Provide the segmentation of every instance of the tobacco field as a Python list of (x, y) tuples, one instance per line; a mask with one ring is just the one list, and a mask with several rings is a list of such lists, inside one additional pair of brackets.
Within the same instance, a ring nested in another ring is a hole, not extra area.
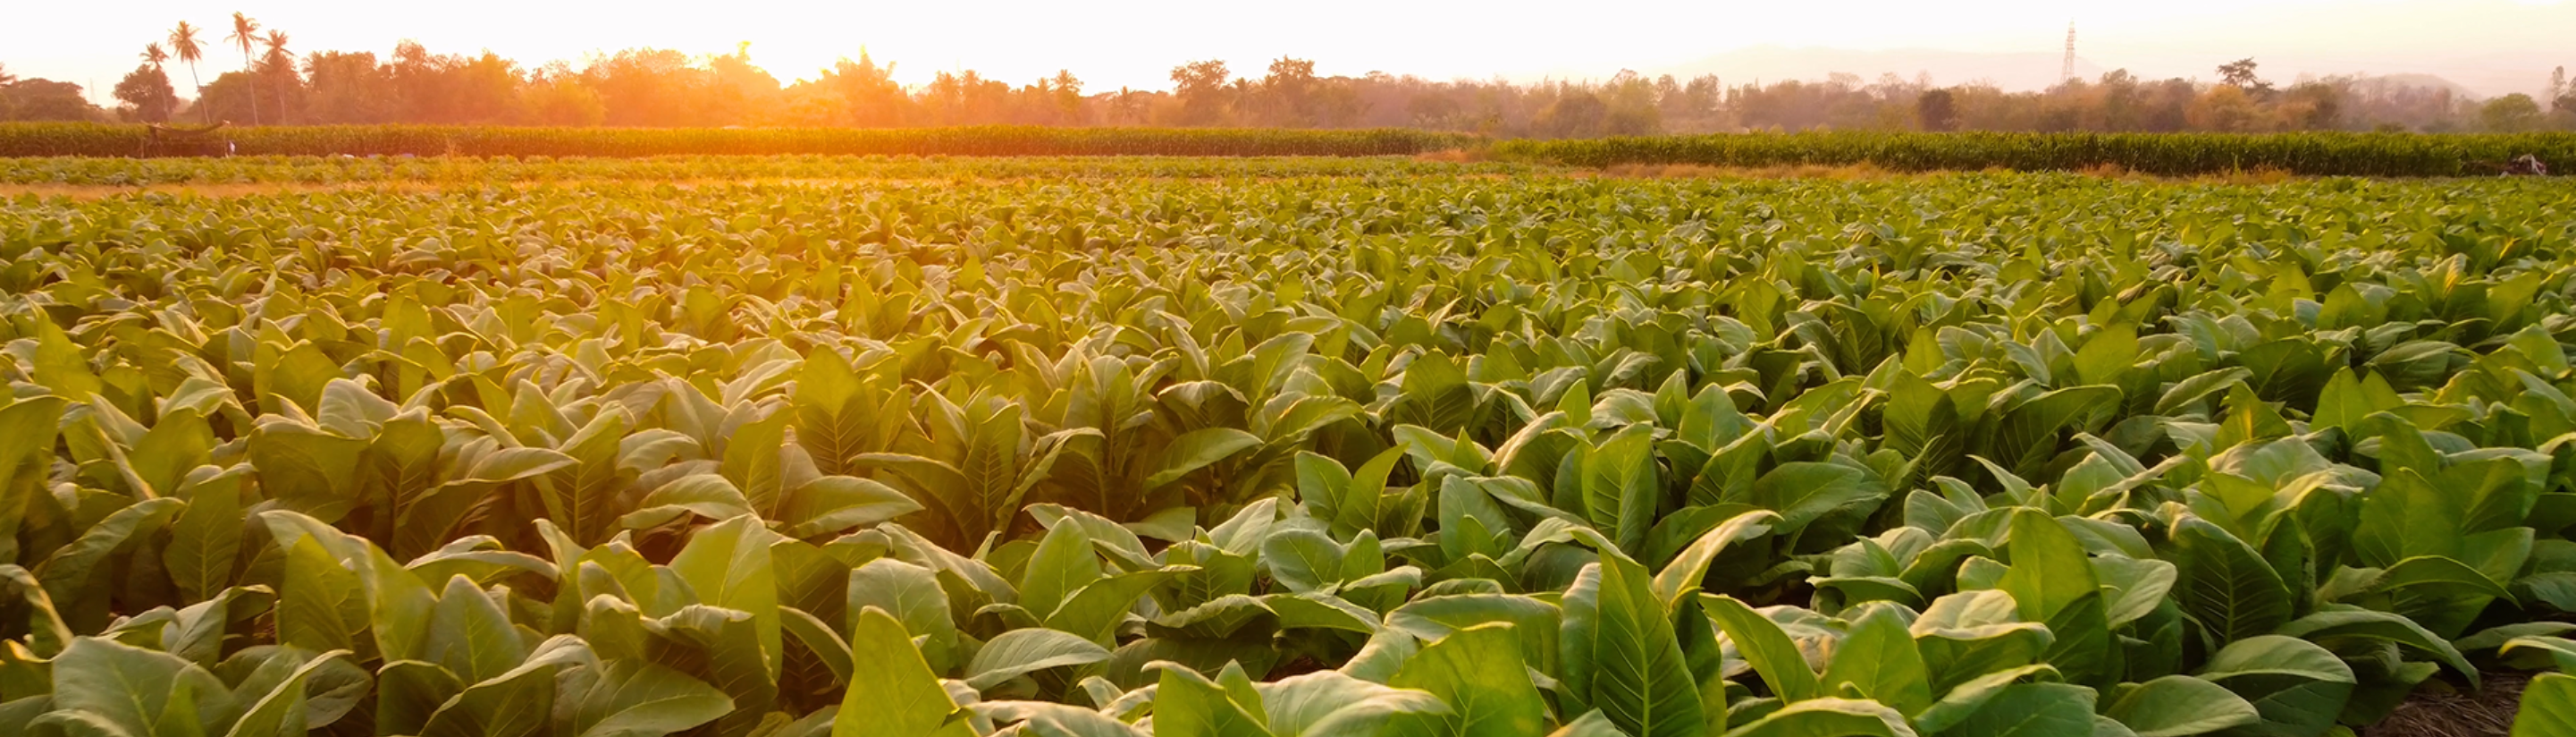
[[(2516, 735), (2576, 735), (2576, 188), (2528, 179), (2310, 179), (2255, 185), (1992, 172), (1843, 180), (1650, 180), (1362, 158), (1335, 164), (913, 162), (886, 180), (657, 183), (672, 162), (580, 182), (488, 170), (446, 187), (371, 186), (312, 161), (17, 163), (15, 181), (315, 181), (334, 186), (216, 196), (163, 191), (0, 198), (0, 735), (845, 736), (850, 737), (1692, 737), (2313, 737), (2354, 734), (2413, 697), (2525, 680)], [(797, 178), (792, 166), (705, 176)]]

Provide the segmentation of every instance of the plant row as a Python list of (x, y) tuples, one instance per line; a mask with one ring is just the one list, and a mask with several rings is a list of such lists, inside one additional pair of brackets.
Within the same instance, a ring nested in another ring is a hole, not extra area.
[(1250, 157), (1216, 158), (1140, 156), (1066, 157), (816, 156), (677, 156), (636, 158), (247, 156), (223, 159), (185, 158), (138, 159), (87, 157), (0, 158), (0, 184), (119, 186), (276, 183), (335, 185), (385, 182), (448, 185), (619, 181), (688, 182), (731, 180), (902, 184), (960, 179), (1057, 178), (1187, 178), (1386, 177), (1476, 174), (1506, 175), (1534, 173), (1533, 165), (1500, 162), (1448, 163), (1397, 157)]
[[(2576, 134), (2420, 134), (2311, 132), (2271, 134), (2168, 133), (1926, 133), (1853, 131), (1492, 141), (1467, 135), (1396, 129), (1313, 130), (995, 126), (891, 129), (693, 129), (389, 125), (243, 128), (218, 132), (239, 156), (666, 157), (670, 156), (1404, 156), (1463, 149), (1481, 150), (1506, 159), (1589, 167), (1684, 164), (1726, 167), (1833, 166), (1867, 165), (1902, 171), (2068, 171), (2113, 168), (2154, 175), (2181, 176), (2264, 170), (2321, 176), (2432, 177), (2495, 175), (2526, 154), (2561, 173), (2576, 169)], [(142, 126), (52, 123), (0, 123), (0, 157), (125, 157), (152, 155)]]
[[(0, 639), (0, 734), (1227, 736), (2324, 735), (2377, 721), (2414, 692), (2476, 690), (2496, 674), (2550, 666), (2576, 628), (2576, 371), (2570, 371), (2576, 200), (2544, 182), (2313, 182), (2258, 188), (1999, 174), (1894, 182), (1647, 182), (1560, 178), (963, 181), (950, 187), (602, 186), (0, 203)], [(2556, 675), (2532, 682), (2522, 734), (2562, 734), (2576, 691)]]
[[(1402, 129), (1334, 130), (1162, 128), (1069, 128), (1038, 126), (978, 126), (890, 129), (830, 128), (557, 128), (502, 126), (350, 125), (226, 128), (211, 135), (214, 140), (231, 142), (234, 155), (279, 156), (469, 156), (626, 157), (691, 155), (980, 156), (1370, 156), (1407, 155), (1461, 147), (1469, 138), (1461, 135)], [(53, 156), (126, 157), (149, 154), (145, 126), (78, 123), (0, 123), (0, 157)]]
[(2024, 171), (2067, 171), (2113, 168), (2153, 175), (2182, 176), (2263, 170), (2322, 176), (2419, 177), (2494, 176), (2518, 156), (2531, 155), (2559, 174), (2576, 169), (2576, 134), (2422, 134), (2313, 132), (2266, 134), (2179, 133), (1896, 133), (1852, 131), (1609, 138), (1578, 140), (1518, 140), (1498, 142), (1491, 149), (1497, 156), (1590, 167), (1630, 164), (1683, 164), (1727, 167), (1832, 166), (1867, 165), (1903, 171), (2010, 169)]

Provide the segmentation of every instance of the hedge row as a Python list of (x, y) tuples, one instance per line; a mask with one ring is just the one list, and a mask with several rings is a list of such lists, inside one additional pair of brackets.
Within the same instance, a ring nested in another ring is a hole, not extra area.
[[(1156, 155), (1187, 156), (1357, 156), (1406, 155), (1465, 146), (1471, 139), (1463, 135), (1402, 129), (1304, 130), (1161, 128), (1072, 128), (1009, 126), (895, 129), (775, 128), (738, 129), (544, 128), (531, 127), (386, 125), (234, 128), (220, 132), (238, 155), (416, 155), (633, 157), (683, 155), (924, 155), (1003, 156)], [(147, 132), (143, 126), (66, 123), (0, 123), (0, 156), (134, 156), (145, 152)]]
[(2189, 175), (2272, 168), (2302, 175), (2394, 176), (2398, 177), (2497, 174), (2508, 159), (2533, 154), (2557, 174), (2576, 170), (2576, 133), (2488, 134), (2429, 134), (2312, 132), (2272, 134), (2146, 133), (2107, 134), (1807, 132), (1499, 142), (1492, 151), (1502, 157), (1595, 167), (1629, 164), (1688, 164), (1739, 167), (1866, 164), (1904, 171), (2006, 169), (2033, 171), (2078, 170), (2109, 166), (2155, 175)]

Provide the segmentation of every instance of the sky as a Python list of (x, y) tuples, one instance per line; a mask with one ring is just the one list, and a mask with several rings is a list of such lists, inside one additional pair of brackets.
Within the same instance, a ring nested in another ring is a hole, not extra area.
[[(1022, 83), (1069, 68), (1093, 91), (1169, 88), (1169, 69), (1190, 59), (1223, 59), (1239, 76), (1254, 76), (1280, 55), (1312, 59), (1321, 75), (1385, 72), (1439, 79), (1605, 78), (1620, 71), (1729, 73), (1699, 63), (1733, 52), (1777, 46), (1831, 59), (1831, 50), (2038, 54), (2050, 77), (2072, 20), (2085, 69), (2127, 68), (2143, 77), (2212, 77), (2218, 63), (2254, 56), (2269, 79), (2292, 80), (2303, 74), (2428, 73), (2454, 80), (2483, 95), (2540, 91), (2554, 65), (2576, 65), (2576, 0), (1943, 0), (1672, 1), (1638, 0), (1306, 0), (1296, 3), (1210, 3), (1185, 0), (1070, 2), (1051, 0), (845, 1), (829, 5), (788, 0), (671, 1), (448, 0), (435, 3), (354, 3), (343, 0), (259, 0), (232, 8), (166, 0), (0, 0), (0, 63), (12, 74), (85, 84), (97, 99), (136, 63), (139, 52), (181, 19), (218, 31), (200, 71), (206, 79), (241, 66), (239, 50), (224, 52), (220, 40), (234, 8), (292, 36), (291, 50), (389, 51), (398, 40), (415, 39), (439, 54), (493, 51), (531, 66), (646, 45), (710, 55), (749, 41), (752, 60), (785, 81), (807, 76), (865, 48), (878, 62), (894, 61), (898, 80), (919, 84), (941, 70), (976, 69), (987, 77)], [(1861, 75), (1930, 73), (1940, 84), (1974, 81), (1954, 69), (1832, 69)], [(1906, 63), (1911, 57), (1878, 53), (1870, 64)]]

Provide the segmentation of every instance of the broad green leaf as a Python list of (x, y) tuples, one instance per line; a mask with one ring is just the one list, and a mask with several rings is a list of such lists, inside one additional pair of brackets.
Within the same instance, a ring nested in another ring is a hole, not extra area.
[(852, 642), (852, 662), (870, 664), (854, 670), (853, 679), (833, 726), (833, 737), (973, 737), (973, 730), (962, 720), (951, 718), (958, 708), (914, 646), (902, 623), (883, 610), (868, 606), (858, 613)]
[[(1583, 662), (1569, 658), (1563, 668), (1590, 667), (1588, 704), (1605, 712), (1615, 725), (1637, 737), (1675, 737), (1705, 731), (1706, 724), (1697, 684), (1685, 662), (1673, 624), (1674, 617), (1655, 596), (1645, 568), (1605, 545), (1598, 571), (1598, 606), (1584, 632), (1568, 631), (1566, 648), (1586, 650)], [(1575, 630), (1576, 612), (1567, 611), (1569, 630)]]
[(2175, 597), (2183, 612), (2222, 643), (2269, 633), (2291, 620), (2290, 592), (2270, 565), (2245, 543), (2214, 524), (2190, 516), (2177, 521), (2171, 534), (2170, 556), (2176, 567)]
[[(1875, 607), (1857, 621), (1835, 649), (1819, 682), (1819, 694), (1854, 696), (1874, 700), (1907, 715), (1917, 712), (1933, 703), (1929, 671), (1899, 611), (1890, 607)], [(1744, 625), (1749, 629), (1758, 627), (1748, 622)], [(1732, 616), (1741, 618), (1741, 611)]]
[(2382, 572), (2371, 585), (2373, 591), (2406, 591), (2419, 595), (2446, 596), (2477, 596), (2510, 598), (2510, 593), (2505, 588), (2477, 570), (2452, 558), (2441, 556), (2419, 556), (2399, 561)]
[(2011, 566), (1996, 587), (2012, 594), (2026, 621), (2046, 622), (2082, 597), (2099, 594), (2099, 588), (2087, 555), (2080, 543), (2061, 525), (2044, 513), (2025, 510), (2014, 513), (2010, 523), (2011, 536), (2007, 551), (2011, 558)]
[(1835, 463), (1794, 462), (1781, 464), (1753, 482), (1750, 501), (1756, 506), (1777, 511), (1781, 517), (1775, 526), (1785, 530), (1799, 530), (1838, 509), (1853, 505), (1874, 502), (1888, 496), (1888, 491), (1861, 469)]
[[(1917, 733), (1906, 724), (1903, 716), (1877, 702), (1836, 698), (1816, 698), (1793, 703), (1744, 725), (1727, 731), (1725, 737), (1914, 737)], [(1974, 734), (2002, 736), (2007, 733), (1978, 732)]]
[(696, 531), (672, 560), (669, 567), (697, 594), (699, 603), (737, 610), (750, 614), (770, 679), (775, 680), (783, 660), (778, 609), (778, 590), (769, 546), (778, 537), (753, 516), (741, 516)]
[(34, 381), (55, 395), (76, 401), (85, 401), (100, 391), (103, 386), (78, 345), (48, 316), (40, 316), (32, 321), (36, 342), (32, 372)]
[(967, 667), (967, 683), (977, 689), (988, 689), (1012, 678), (1048, 668), (1096, 663), (1110, 658), (1108, 650), (1078, 635), (1045, 628), (1027, 628), (1005, 632), (983, 645)]
[(2119, 555), (2104, 555), (2090, 559), (2097, 579), (2106, 589), (2109, 624), (2116, 628), (2138, 620), (2152, 613), (2169, 598), (2178, 579), (2178, 569), (2171, 563), (2162, 560), (2132, 558)]
[(725, 449), (718, 472), (743, 492), (746, 502), (757, 514), (779, 518), (783, 500), (787, 492), (781, 451), (787, 424), (791, 418), (786, 412), (772, 412), (766, 417), (739, 425), (725, 439)]
[(1279, 737), (1325, 737), (1344, 734), (1375, 734), (1399, 715), (1438, 715), (1450, 712), (1449, 704), (1428, 691), (1387, 687), (1328, 670), (1253, 685), (1265, 708), (1268, 728)]
[(2576, 734), (2576, 676), (2551, 673), (2538, 676), (2525, 685), (2510, 737), (2551, 737), (2557, 735)]
[[(1262, 543), (1261, 562), (1269, 569), (1274, 580), (1296, 592), (1316, 591), (1342, 582), (1344, 548), (1325, 534), (1317, 531), (1292, 529), (1269, 535)], [(1023, 600), (1029, 596), (1024, 587)]]
[(2479, 672), (2448, 642), (2434, 635), (2411, 620), (2395, 614), (2338, 606), (2327, 606), (2307, 616), (2280, 626), (2277, 633), (2318, 643), (2332, 649), (2336, 642), (2347, 639), (2391, 643), (2407, 650), (2429, 656), (2469, 681), (2473, 687), (2480, 681)]
[(52, 705), (57, 712), (85, 712), (116, 733), (131, 735), (202, 734), (219, 731), (233, 722), (242, 708), (221, 681), (201, 668), (175, 656), (125, 645), (111, 640), (84, 637), (75, 639), (53, 663)]
[(485, 592), (463, 575), (449, 579), (426, 625), (426, 637), (417, 653), (424, 659), (441, 665), (464, 681), (470, 683), (497, 677), (520, 664), (528, 654), (527, 648), (503, 611)]
[(166, 496), (174, 494), (189, 471), (209, 460), (216, 441), (205, 419), (193, 410), (183, 409), (167, 413), (126, 454), (136, 474), (147, 487), (138, 491), (147, 496)]
[(1511, 625), (1498, 623), (1470, 627), (1428, 644), (1411, 657), (1388, 685), (1425, 691), (1449, 706), (1447, 714), (1417, 714), (1397, 723), (1395, 735), (1437, 735), (1443, 737), (1501, 737), (1544, 733), (1546, 710), (1521, 658)]
[(846, 473), (851, 458), (874, 449), (868, 447), (873, 435), (868, 408), (853, 401), (861, 395), (862, 379), (847, 359), (830, 346), (817, 346), (807, 354), (800, 368), (794, 392), (795, 424), (798, 444), (810, 451), (822, 473)]
[(2090, 682), (2105, 672), (2115, 642), (2110, 633), (2106, 602), (2084, 548), (2065, 527), (2043, 512), (2025, 509), (2015, 512), (2010, 523), (2011, 537), (2007, 549), (2014, 562), (1996, 582), (1996, 587), (2013, 595), (2023, 621), (2044, 622), (2054, 639), (2045, 657), (2071, 680)]
[(1039, 737), (1143, 737), (1144, 733), (1136, 727), (1096, 710), (1056, 703), (1036, 701), (984, 701), (969, 706), (975, 713), (1003, 726), (1020, 724), (1025, 733)]
[(1172, 440), (1155, 471), (1144, 480), (1144, 488), (1153, 489), (1172, 483), (1193, 472), (1261, 445), (1260, 438), (1244, 431), (1228, 428), (1205, 428), (1184, 434)]
[(824, 476), (809, 481), (790, 490), (781, 510), (782, 520), (793, 522), (784, 531), (789, 537), (810, 538), (894, 519), (925, 509), (919, 502), (893, 488), (872, 480), (846, 476)]
[(1041, 620), (1051, 617), (1069, 596), (1102, 577), (1102, 570), (1090, 538), (1079, 525), (1059, 524), (1045, 534), (1029, 560), (1020, 581), (1019, 604)]
[(173, 582), (193, 601), (207, 600), (232, 583), (239, 559), (244, 527), (243, 483), (241, 474), (225, 473), (194, 484), (186, 496), (187, 507), (180, 511), (170, 527), (171, 541), (162, 551), (162, 561), (169, 571)]
[(1585, 713), (1554, 732), (1550, 733), (1548, 737), (1621, 737), (1625, 734), (1612, 724), (1604, 714), (1596, 709)]
[(2080, 686), (2052, 683), (2021, 683), (2004, 687), (1985, 700), (1980, 708), (1963, 720), (1939, 732), (1943, 735), (1990, 737), (2046, 737), (2056, 735), (2088, 735), (2093, 734), (2095, 695), (2092, 690)]
[(547, 734), (553, 726), (557, 674), (566, 667), (593, 669), (601, 667), (586, 644), (576, 637), (563, 634), (539, 644), (526, 659), (506, 671), (465, 688), (438, 706), (421, 729), (421, 737), (534, 737)]
[(851, 652), (847, 641), (829, 625), (815, 615), (790, 607), (782, 607), (782, 629), (787, 636), (815, 654), (832, 673), (839, 683), (846, 685), (852, 681), (854, 665), (850, 660)]
[(320, 725), (310, 724), (308, 710), (307, 681), (350, 654), (346, 651), (334, 651), (314, 657), (301, 665), (267, 692), (245, 705), (245, 712), (225, 733), (226, 737), (301, 737)]
[(2183, 737), (2256, 724), (2262, 720), (2255, 706), (2219, 685), (2191, 676), (2174, 675), (2122, 687), (2113, 701), (2102, 710), (2104, 714), (2124, 724), (2140, 737)]
[[(1948, 689), (1929, 707), (1914, 715), (1914, 724), (1926, 731), (1941, 733), (1951, 730), (1953, 726), (1970, 721), (1985, 713), (1989, 703), (2034, 679), (2058, 680), (2058, 675), (2052, 667), (2045, 665), (2026, 665), (1983, 672)], [(2090, 697), (2091, 689), (2081, 689), (2080, 693)]]
[(1183, 737), (1273, 737), (1266, 725), (1266, 712), (1238, 664), (1229, 663), (1221, 673), (1219, 681), (1213, 681), (1177, 663), (1161, 661), (1153, 666), (1161, 672), (1154, 700), (1153, 731), (1157, 736), (1176, 735)]
[(1104, 645), (1112, 644), (1114, 631), (1137, 606), (1149, 591), (1178, 575), (1196, 570), (1184, 565), (1161, 569), (1111, 575), (1093, 582), (1077, 591), (1044, 622), (1048, 627), (1081, 635)]
[(620, 659), (605, 660), (598, 669), (578, 669), (561, 694), (570, 702), (569, 722), (560, 726), (577, 737), (650, 737), (683, 731), (713, 721), (733, 710), (733, 702), (722, 691), (672, 669), (649, 663)]
[(1662, 489), (1652, 450), (1652, 426), (1633, 425), (1620, 431), (1584, 457), (1582, 467), (1582, 487), (1586, 508), (1585, 515), (1595, 528), (1618, 544), (1620, 551), (1640, 554), (1657, 513)]
[(297, 540), (287, 551), (276, 616), (279, 642), (309, 650), (325, 651), (353, 648), (354, 636), (366, 624), (370, 609), (356, 575), (341, 566), (316, 539), (308, 537)]
[(1397, 608), (1384, 618), (1387, 627), (1408, 633), (1426, 642), (1437, 641), (1457, 631), (1481, 624), (1500, 622), (1514, 625), (1513, 632), (1522, 645), (1524, 662), (1544, 672), (1556, 671), (1560, 648), (1561, 609), (1557, 606), (1529, 596), (1502, 594), (1459, 594), (1417, 598)]
[(2061, 436), (2069, 432), (2086, 430), (2097, 416), (2116, 406), (2122, 395), (2116, 386), (2078, 386), (2059, 389), (2039, 395), (2005, 412), (1991, 434), (1983, 438), (1987, 456), (2023, 477), (2037, 476), (2041, 468), (2058, 451)]
[(1732, 597), (1712, 594), (1701, 594), (1700, 604), (1703, 611), (1762, 677), (1764, 684), (1785, 702), (1792, 704), (1825, 696), (1823, 686), (1794, 641), (1772, 620)]
[(846, 608), (854, 628), (861, 611), (871, 607), (883, 609), (907, 630), (919, 629), (925, 638), (924, 654), (933, 661), (954, 664), (949, 654), (955, 645), (958, 627), (953, 621), (950, 601), (936, 574), (927, 568), (891, 559), (880, 558), (854, 569), (850, 575)]
[(55, 552), (34, 571), (66, 623), (77, 631), (95, 632), (104, 629), (108, 622), (109, 593), (116, 584), (111, 578), (117, 568), (116, 559), (134, 549), (138, 542), (161, 531), (185, 504), (177, 498), (148, 499), (117, 510), (80, 533), (78, 538)]
[(657, 526), (690, 514), (713, 520), (724, 520), (754, 513), (742, 492), (722, 476), (714, 474), (696, 474), (669, 481), (647, 493), (636, 505), (636, 509), (619, 517), (618, 524), (630, 528), (639, 529)]
[(2105, 326), (2085, 343), (2075, 356), (2075, 365), (2079, 379), (2083, 384), (2094, 385), (2118, 384), (2122, 375), (2137, 367), (2139, 347), (2134, 328), (2125, 324), (2114, 323)]

